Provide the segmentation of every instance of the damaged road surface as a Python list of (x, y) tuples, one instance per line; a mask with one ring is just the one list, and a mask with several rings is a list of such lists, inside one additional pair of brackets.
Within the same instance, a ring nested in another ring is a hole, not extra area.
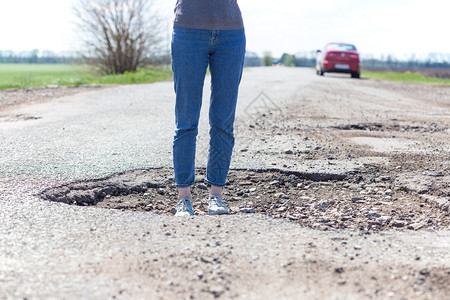
[(0, 107), (0, 299), (23, 298), (218, 299), (353, 299), (445, 299), (449, 296), (450, 268), (450, 88), (396, 83), (373, 80), (352, 80), (342, 76), (316, 77), (313, 70), (297, 68), (247, 68), (243, 78), (235, 126), (236, 144), (225, 197), (231, 215), (208, 217), (205, 199), (209, 190), (204, 181), (208, 139), (207, 102), (209, 91), (205, 83), (205, 98), (198, 139), (196, 182), (193, 188), (195, 217), (173, 218), (176, 196), (171, 159), (174, 96), (172, 82), (93, 89), (54, 91), (61, 97), (50, 100), (40, 99), (41, 90), (7, 94), (8, 103)]
[[(450, 223), (448, 208), (421, 198), (401, 185), (397, 186), (389, 176), (380, 176), (371, 167), (369, 172), (358, 172), (336, 180), (320, 181), (308, 179), (310, 174), (306, 174), (277, 170), (254, 171), (248, 170), (230, 170), (227, 188), (224, 193), (231, 214), (250, 213), (258, 213), (276, 218), (284, 218), (315, 229), (355, 229), (376, 231), (391, 228), (407, 228), (412, 230), (427, 229), (444, 229), (449, 227)], [(177, 196), (172, 169), (152, 169), (129, 172), (101, 180), (75, 183), (43, 191), (40, 196), (46, 200), (85, 206), (94, 205), (105, 208), (150, 212), (161, 214), (174, 215), (177, 202)], [(200, 178), (193, 187), (193, 202), (194, 212), (198, 215), (206, 215), (207, 209), (208, 186)], [(197, 170), (197, 174), (204, 178), (205, 170)], [(367, 191), (367, 195), (361, 195), (359, 191)], [(365, 182), (374, 182), (366, 185)]]

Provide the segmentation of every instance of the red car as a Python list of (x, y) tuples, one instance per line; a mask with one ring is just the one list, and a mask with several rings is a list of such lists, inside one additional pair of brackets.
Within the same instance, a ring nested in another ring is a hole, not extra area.
[(326, 72), (345, 73), (350, 73), (352, 78), (360, 78), (360, 64), (359, 55), (355, 46), (351, 44), (343, 43), (328, 43), (325, 47), (324, 51), (317, 50), (316, 69), (317, 76), (318, 75), (324, 76), (322, 75)]

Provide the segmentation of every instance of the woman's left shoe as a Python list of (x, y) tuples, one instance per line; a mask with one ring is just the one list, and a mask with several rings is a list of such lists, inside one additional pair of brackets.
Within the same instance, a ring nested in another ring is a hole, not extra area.
[(223, 201), (220, 196), (216, 195), (210, 195), (208, 201), (208, 211), (209, 215), (215, 215), (228, 214), (229, 212), (227, 208), (226, 209), (226, 205)]

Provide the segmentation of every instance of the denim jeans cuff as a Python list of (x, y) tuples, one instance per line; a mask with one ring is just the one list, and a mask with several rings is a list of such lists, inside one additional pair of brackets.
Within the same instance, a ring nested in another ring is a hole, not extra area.
[(219, 187), (223, 187), (227, 184), (225, 183), (216, 183), (211, 181), (206, 178), (205, 177), (205, 181), (211, 185), (213, 185)]
[(192, 186), (194, 183), (195, 182), (188, 184), (176, 184), (176, 187), (179, 188), (184, 188)]

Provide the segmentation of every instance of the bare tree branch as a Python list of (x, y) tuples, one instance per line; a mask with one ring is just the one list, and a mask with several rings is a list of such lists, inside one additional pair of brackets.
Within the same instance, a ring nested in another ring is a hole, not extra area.
[(78, 26), (81, 38), (84, 44), (86, 53), (85, 56), (90, 62), (98, 66), (103, 73), (112, 74), (121, 74), (127, 71), (134, 71), (146, 65), (153, 51), (161, 45), (162, 39), (160, 21), (155, 13), (151, 11), (151, 0), (79, 0), (73, 10), (78, 20)]

